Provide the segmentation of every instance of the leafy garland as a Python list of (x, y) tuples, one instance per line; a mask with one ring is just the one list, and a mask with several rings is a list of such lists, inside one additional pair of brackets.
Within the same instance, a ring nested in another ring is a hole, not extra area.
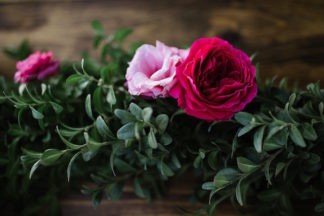
[[(92, 24), (95, 31), (94, 48), (101, 49), (101, 60), (97, 61), (85, 53), (80, 64), (65, 62), (58, 76), (42, 83), (36, 82), (18, 85), (1, 78), (0, 83), (3, 94), (0, 98), (1, 105), (0, 154), (1, 183), (0, 200), (1, 209), (25, 215), (31, 215), (40, 210), (45, 203), (52, 203), (47, 213), (54, 215), (59, 214), (58, 201), (57, 197), (63, 191), (76, 189), (80, 186), (77, 180), (93, 180), (95, 187), (83, 187), (82, 193), (91, 196), (95, 207), (104, 198), (118, 200), (121, 195), (125, 182), (132, 180), (135, 195), (149, 201), (153, 198), (162, 196), (166, 190), (166, 184), (169, 179), (189, 172), (197, 179), (198, 185), (195, 194), (197, 199), (206, 204), (203, 208), (191, 213), (195, 215), (213, 215), (219, 203), (229, 200), (242, 211), (247, 204), (252, 204), (261, 215), (294, 215), (296, 203), (308, 201), (315, 212), (324, 212), (324, 171), (322, 166), (324, 133), (324, 95), (318, 83), (308, 85), (306, 90), (293, 89), (289, 90), (285, 78), (277, 86), (273, 85), (274, 79), (263, 85), (258, 81), (258, 96), (241, 112), (237, 113), (233, 120), (210, 123), (185, 115), (173, 99), (144, 100), (140, 97), (132, 97), (127, 91), (124, 86), (127, 63), (141, 43), (133, 43), (127, 51), (122, 48), (123, 41), (132, 31), (128, 29), (117, 30), (113, 35), (106, 35), (100, 23), (95, 20)], [(6, 49), (6, 53), (17, 59), (23, 59), (32, 51), (25, 40), (18, 49)], [(35, 203), (31, 197), (40, 200)]]

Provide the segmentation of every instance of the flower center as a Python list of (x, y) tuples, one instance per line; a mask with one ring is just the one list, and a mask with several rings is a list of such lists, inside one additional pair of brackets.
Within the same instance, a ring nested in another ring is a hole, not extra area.
[(218, 55), (220, 56), (213, 56), (209, 58), (208, 58), (200, 64), (197, 64), (197, 67), (195, 71), (197, 73), (196, 84), (198, 88), (202, 93), (206, 95), (209, 89), (211, 88), (215, 88), (219, 87), (220, 83), (220, 81), (228, 76), (230, 71), (232, 70), (232, 67), (230, 63), (226, 57), (222, 55)]

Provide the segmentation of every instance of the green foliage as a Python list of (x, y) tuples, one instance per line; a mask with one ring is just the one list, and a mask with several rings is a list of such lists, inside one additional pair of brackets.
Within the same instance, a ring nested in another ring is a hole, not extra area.
[(23, 40), (17, 48), (15, 47), (7, 47), (3, 49), (4, 53), (8, 55), (10, 57), (16, 60), (22, 60), (28, 57), (32, 52), (32, 50), (28, 41), (29, 40)]
[[(248, 106), (246, 110), (235, 115), (236, 127), (238, 137), (234, 139), (231, 159), (218, 159), (218, 164), (232, 167), (225, 169), (233, 170), (232, 173), (238, 173), (233, 177), (229, 177), (210, 163), (203, 165), (205, 170), (213, 170), (214, 182), (203, 184), (202, 189), (210, 191), (210, 201), (211, 205), (226, 197), (234, 197), (239, 205), (245, 205), (248, 197), (258, 197), (256, 205), (262, 215), (291, 215), (296, 214), (293, 209), (293, 202), (300, 202), (305, 199), (311, 199), (316, 202), (323, 199), (322, 193), (323, 175), (322, 177), (323, 168), (321, 162), (324, 149), (319, 144), (322, 139), (323, 119), (321, 114), (323, 101), (323, 96), (318, 83), (309, 85), (306, 91), (299, 90), (292, 93), (284, 87), (274, 87), (270, 81), (263, 88), (259, 87), (258, 97)], [(219, 149), (226, 155), (228, 151), (220, 146), (214, 151), (205, 148), (205, 151), (210, 151), (210, 155), (217, 160), (215, 155), (219, 154)], [(222, 133), (213, 128), (218, 138), (224, 142), (227, 138)], [(319, 212), (321, 204), (319, 204), (314, 209)], [(213, 174), (205, 172), (206, 179)], [(232, 138), (227, 139), (229, 144)]]
[[(44, 205), (52, 203), (48, 214), (59, 214), (57, 197), (63, 191), (74, 189), (72, 181), (93, 182), (90, 186), (84, 186), (81, 191), (92, 198), (95, 208), (99, 205), (102, 199), (118, 200), (122, 195), (124, 185), (131, 181), (136, 195), (149, 201), (155, 197), (161, 197), (166, 191), (166, 184), (170, 179), (189, 171), (196, 179), (198, 189), (194, 192), (196, 199), (203, 202), (208, 200), (205, 207), (192, 213), (213, 215), (220, 203), (229, 199), (239, 210), (252, 203), (261, 215), (295, 215), (293, 206), (301, 200), (310, 200), (314, 211), (323, 212), (324, 173), (322, 163), (324, 148), (321, 144), (324, 140), (324, 95), (318, 83), (309, 85), (306, 90), (288, 90), (284, 79), (277, 87), (273, 85), (273, 80), (267, 81), (264, 86), (259, 85), (258, 96), (241, 112), (237, 113), (232, 120), (220, 122), (207, 122), (185, 115), (184, 111), (179, 109), (174, 99), (147, 100), (129, 95), (125, 86), (125, 73), (127, 65), (139, 43), (135, 43), (125, 50), (121, 44), (132, 31), (128, 29), (121, 29), (107, 36), (103, 27), (98, 21), (93, 21), (92, 26), (95, 33), (93, 46), (100, 52), (101, 59), (97, 60), (84, 53), (81, 63), (63, 63), (59, 75), (41, 83), (35, 82), (20, 85), (0, 79), (1, 89), (3, 93), (0, 97), (0, 119), (2, 123), (0, 133), (0, 167), (4, 174), (0, 174), (1, 192), (1, 207), (21, 206), (13, 210), (18, 214), (33, 215)], [(26, 55), (26, 44), (10, 53), (19, 60)], [(42, 200), (36, 204), (33, 200)]]

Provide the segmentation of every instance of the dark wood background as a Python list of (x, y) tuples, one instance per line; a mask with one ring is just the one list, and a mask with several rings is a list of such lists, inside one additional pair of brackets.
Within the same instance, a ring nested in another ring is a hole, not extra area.
[[(126, 43), (138, 40), (153, 44), (157, 39), (171, 45), (189, 44), (197, 38), (218, 36), (228, 40), (236, 46), (244, 50), (249, 54), (258, 53), (256, 60), (260, 62), (260, 70), (262, 77), (270, 77), (274, 75), (287, 76), (292, 81), (296, 81), (302, 84), (324, 79), (324, 0), (273, 0), (269, 1), (247, 0), (215, 0), (211, 1), (197, 0), (152, 0), (148, 1), (140, 0), (29, 0), (0, 0), (0, 47), (18, 44), (22, 39), (27, 38), (36, 49), (46, 48), (52, 50), (59, 59), (71, 59), (78, 60), (81, 50), (91, 50), (92, 39), (91, 20), (96, 19), (101, 20), (107, 32), (112, 32), (120, 27), (130, 27), (134, 29), (134, 34)], [(62, 198), (63, 211), (64, 215), (149, 215), (162, 216), (178, 215), (174, 205), (195, 208), (188, 201), (192, 185), (186, 181), (177, 181), (172, 184), (169, 195), (164, 199), (156, 201), (149, 205), (131, 195), (131, 187), (120, 202), (113, 203), (106, 200), (97, 210), (93, 210), (90, 201), (82, 196), (72, 195)], [(9, 77), (15, 72), (15, 63), (0, 53), (0, 74), (4, 74)], [(235, 211), (225, 204), (217, 215), (236, 215)]]

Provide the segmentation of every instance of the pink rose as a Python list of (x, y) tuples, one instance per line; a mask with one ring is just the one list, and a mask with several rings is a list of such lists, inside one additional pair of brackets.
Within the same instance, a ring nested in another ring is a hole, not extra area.
[(127, 82), (128, 90), (131, 95), (140, 95), (152, 98), (163, 97), (168, 97), (170, 91), (177, 81), (175, 78), (176, 74), (176, 66), (184, 60), (187, 55), (188, 51), (186, 50), (178, 49), (174, 47), (169, 47), (158, 41), (156, 43), (156, 47), (149, 45), (145, 44), (138, 48), (132, 60), (129, 64), (126, 74), (126, 78)]
[(240, 50), (236, 49), (226, 41), (219, 38), (202, 38), (195, 41), (191, 48), (188, 56), (182, 64), (177, 67), (177, 79), (180, 81), (170, 94), (174, 97), (178, 99), (178, 105), (189, 115), (202, 119), (210, 121), (217, 120), (230, 120), (236, 112), (243, 110), (246, 105), (257, 95), (257, 86), (255, 76), (255, 69), (247, 55)]
[(15, 74), (14, 78), (16, 82), (19, 82), (26, 83), (34, 79), (43, 80), (51, 76), (56, 75), (59, 71), (59, 61), (53, 59), (53, 55), (52, 52), (47, 52), (42, 53), (37, 51), (32, 54), (27, 58), (25, 60), (19, 61), (17, 62), (16, 67), (18, 71)]

